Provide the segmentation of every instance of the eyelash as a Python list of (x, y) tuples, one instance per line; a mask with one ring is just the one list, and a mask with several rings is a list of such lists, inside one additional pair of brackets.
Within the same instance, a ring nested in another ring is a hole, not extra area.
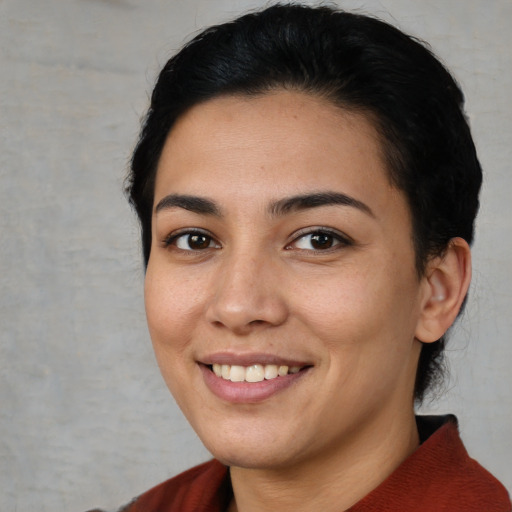
[[(178, 250), (185, 252), (200, 252), (204, 250), (214, 248), (218, 248), (219, 244), (208, 232), (198, 229), (187, 229), (187, 230), (176, 233), (171, 234), (163, 240), (163, 246), (166, 248), (173, 246)], [(202, 236), (209, 239), (209, 245), (213, 242), (217, 247), (212, 247), (208, 246), (203, 249), (183, 249), (177, 246), (177, 241), (181, 238), (195, 236)]]
[(306, 228), (295, 234), (293, 241), (284, 248), (288, 250), (293, 248), (292, 245), (308, 237), (312, 237), (316, 235), (331, 237), (334, 244), (324, 249), (311, 249), (297, 248), (298, 250), (307, 251), (314, 253), (328, 253), (354, 244), (353, 240), (339, 232), (326, 227), (316, 227), (314, 228)]
[[(215, 239), (212, 235), (205, 231), (198, 229), (188, 229), (185, 231), (181, 231), (177, 233), (173, 233), (163, 240), (163, 246), (166, 248), (173, 246), (179, 251), (192, 253), (201, 252), (208, 249), (216, 249), (220, 248), (220, 244)], [(294, 244), (306, 238), (320, 235), (332, 238), (333, 245), (324, 249), (314, 249), (297, 248), (297, 250), (315, 253), (327, 253), (343, 247), (351, 246), (354, 242), (349, 237), (329, 228), (317, 227), (315, 228), (305, 228), (294, 235), (294, 239), (285, 246), (285, 250), (292, 250)], [(208, 246), (200, 249), (192, 249), (194, 248), (185, 249), (178, 247), (177, 243), (181, 237), (190, 237), (195, 235), (205, 237), (208, 241)], [(213, 242), (214, 246), (210, 247)]]

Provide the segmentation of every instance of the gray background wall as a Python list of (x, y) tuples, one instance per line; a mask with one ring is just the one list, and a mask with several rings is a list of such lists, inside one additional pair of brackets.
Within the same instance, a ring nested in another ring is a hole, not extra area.
[[(160, 377), (151, 350), (143, 312), (141, 267), (136, 223), (122, 195), (122, 178), (156, 72), (184, 39), (204, 26), (266, 2), (251, 0), (0, 0), (0, 341), (0, 511), (81, 511), (96, 505), (113, 509), (144, 490), (208, 456), (175, 406)], [(471, 452), (512, 490), (512, 320), (512, 175), (511, 170), (512, 0), (339, 0), (339, 5), (373, 13), (428, 41), (458, 77), (467, 94), (467, 108), (486, 175), (475, 247), (475, 278), (467, 312), (458, 327), (450, 349), (452, 375), (446, 395), (425, 408), (433, 412), (454, 412), (459, 416), (463, 437)]]

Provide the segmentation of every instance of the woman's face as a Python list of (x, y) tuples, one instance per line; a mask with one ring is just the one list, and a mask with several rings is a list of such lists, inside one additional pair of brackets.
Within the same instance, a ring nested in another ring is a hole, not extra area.
[(385, 422), (410, 414), (419, 347), (415, 339), (427, 284), (416, 275), (410, 213), (403, 194), (389, 183), (375, 130), (364, 117), (338, 109), (325, 101), (303, 93), (282, 91), (255, 97), (222, 97), (194, 107), (180, 119), (168, 137), (157, 169), (151, 251), (145, 282), (146, 315), (159, 366), (173, 396), (204, 443), (214, 455), (229, 465), (260, 468), (281, 467), (327, 456), (361, 436), (378, 435)]

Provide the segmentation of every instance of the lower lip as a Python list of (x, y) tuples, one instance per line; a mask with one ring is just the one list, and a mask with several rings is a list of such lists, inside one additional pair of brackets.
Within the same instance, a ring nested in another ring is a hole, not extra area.
[(199, 364), (205, 383), (211, 392), (219, 398), (230, 403), (257, 403), (265, 400), (297, 383), (305, 374), (309, 372), (309, 367), (297, 373), (258, 382), (254, 383), (242, 382), (232, 382), (217, 376), (211, 371), (209, 367), (203, 364)]

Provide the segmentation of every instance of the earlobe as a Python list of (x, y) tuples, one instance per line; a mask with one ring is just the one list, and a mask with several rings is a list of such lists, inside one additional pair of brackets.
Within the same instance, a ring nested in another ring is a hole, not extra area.
[(471, 254), (469, 246), (466, 241), (461, 238), (453, 238), (444, 255), (432, 259), (427, 266), (423, 281), (425, 291), (421, 307), (421, 312), (416, 331), (415, 336), (419, 341), (427, 343), (436, 341), (442, 337), (455, 320), (461, 308), (469, 287), (471, 276)]

